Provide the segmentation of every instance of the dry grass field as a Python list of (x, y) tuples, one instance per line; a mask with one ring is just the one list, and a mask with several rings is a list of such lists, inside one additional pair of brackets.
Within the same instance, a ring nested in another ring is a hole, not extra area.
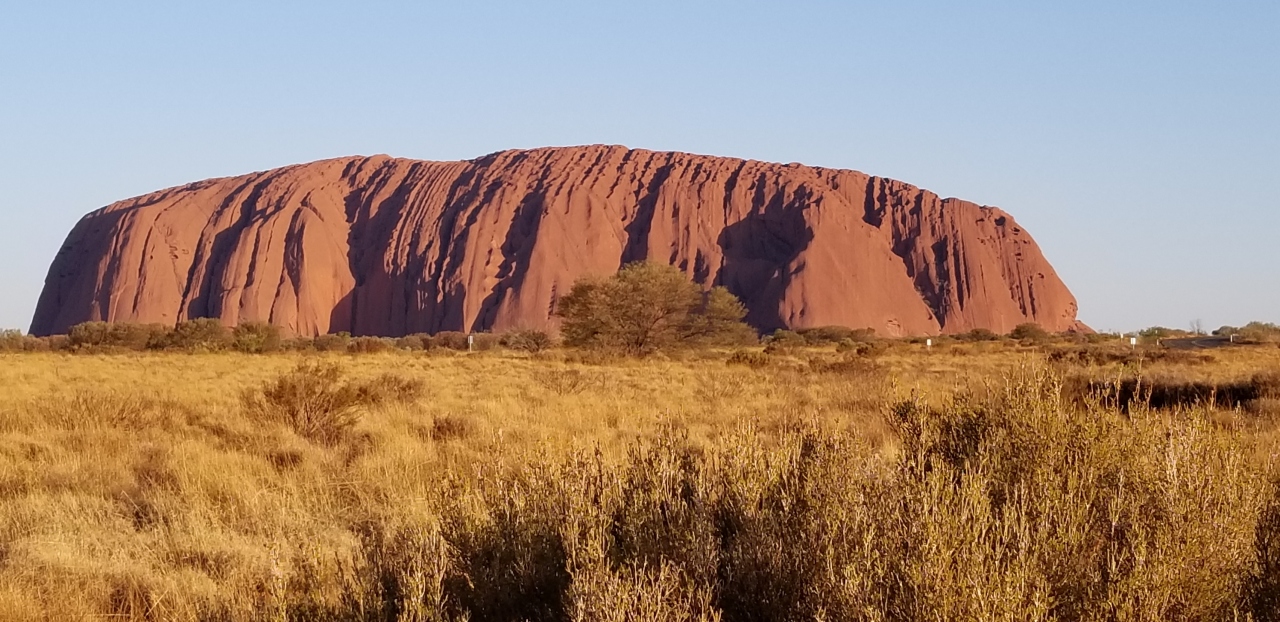
[[(533, 356), (509, 352), (340, 354), (0, 353), (0, 618), (16, 620), (725, 620), (1280, 620), (1279, 413), (1280, 350), (1272, 346), (1148, 357), (1055, 355), (1007, 341), (934, 347), (900, 344), (869, 357), (816, 348), (766, 355), (708, 351), (616, 361), (558, 349)], [(1150, 408), (1142, 395), (1194, 384), (1250, 388), (1238, 401), (1218, 400), (1216, 389)], [(1104, 390), (1142, 377), (1130, 402)]]

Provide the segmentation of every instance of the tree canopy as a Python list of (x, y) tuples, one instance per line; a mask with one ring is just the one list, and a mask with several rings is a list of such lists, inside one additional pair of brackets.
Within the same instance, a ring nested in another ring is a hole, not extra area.
[(642, 262), (626, 265), (614, 276), (602, 279), (581, 279), (559, 300), (557, 312), (563, 319), (561, 331), (565, 343), (572, 346), (620, 349), (632, 354), (643, 354), (680, 345), (740, 343), (755, 338), (755, 332), (742, 321), (746, 313), (745, 307), (725, 288), (717, 287), (705, 292), (678, 269), (664, 264)]

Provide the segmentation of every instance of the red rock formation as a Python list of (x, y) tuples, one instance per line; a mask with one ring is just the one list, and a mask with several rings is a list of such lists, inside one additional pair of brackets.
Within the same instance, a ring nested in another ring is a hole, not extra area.
[(55, 335), (82, 321), (170, 322), (216, 316), (228, 324), (266, 320), (303, 336), (338, 331), (376, 335), (554, 326), (554, 300), (581, 276), (611, 274), (625, 263), (645, 259), (670, 262), (704, 285), (723, 284), (747, 303), (750, 321), (760, 329), (830, 325), (869, 327), (888, 335), (954, 333), (981, 327), (1003, 333), (1029, 320), (1054, 331), (1077, 329), (1076, 302), (1027, 233), (1002, 211), (936, 195), (903, 183), (850, 171), (601, 146), (501, 152), (467, 162), (425, 162), (377, 156), (334, 159), (237, 177), (204, 181), (116, 203), (87, 215), (73, 229), (50, 269), (31, 332)]

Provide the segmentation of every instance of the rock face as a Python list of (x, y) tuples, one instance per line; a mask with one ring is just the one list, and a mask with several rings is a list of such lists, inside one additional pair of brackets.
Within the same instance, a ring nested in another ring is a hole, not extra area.
[(874, 328), (882, 335), (957, 333), (980, 327), (1003, 333), (1027, 321), (1054, 331), (1078, 329), (1076, 302), (1029, 236), (1007, 213), (858, 172), (602, 146), (504, 151), (465, 162), (426, 162), (380, 156), (343, 158), (194, 183), (113, 204), (87, 215), (73, 229), (52, 265), (31, 326), (34, 335), (58, 334), (83, 321), (166, 323), (213, 316), (229, 325), (266, 320), (300, 336), (334, 332), (394, 336), (422, 332), (554, 328), (556, 299), (583, 275), (609, 275), (626, 263), (645, 259), (671, 263), (705, 286), (724, 285), (747, 304), (750, 323), (762, 330), (833, 325)]

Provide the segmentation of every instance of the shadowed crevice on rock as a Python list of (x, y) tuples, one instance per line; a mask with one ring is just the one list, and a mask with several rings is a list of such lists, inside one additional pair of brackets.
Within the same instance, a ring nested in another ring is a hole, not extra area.
[[(349, 309), (349, 331), (354, 335), (375, 335), (384, 332), (378, 328), (389, 323), (390, 318), (407, 314), (404, 304), (405, 296), (395, 296), (397, 285), (405, 280), (399, 265), (388, 265), (390, 258), (397, 256), (391, 248), (393, 233), (402, 219), (413, 191), (413, 185), (404, 181), (413, 178), (416, 167), (410, 168), (401, 180), (397, 180), (393, 169), (383, 165), (374, 170), (366, 187), (354, 187), (344, 198), (344, 207), (349, 229), (347, 237), (347, 263), (354, 282), (353, 288), (339, 305)], [(401, 308), (399, 315), (387, 305), (398, 298)], [(397, 333), (406, 330), (401, 321)]]
[(352, 311), (355, 298), (355, 292), (353, 290), (340, 298), (333, 307), (328, 316), (329, 328), (328, 333), (336, 333), (345, 332), (355, 335), (354, 316)]
[(625, 228), (626, 240), (619, 264), (619, 268), (627, 264), (648, 259), (667, 259), (665, 258), (649, 258), (649, 233), (653, 225), (654, 214), (663, 184), (668, 180), (672, 171), (672, 166), (669, 161), (656, 169), (642, 191), (637, 192), (636, 214)]
[(526, 196), (517, 209), (503, 242), (499, 249), (502, 259), (496, 274), (497, 282), (482, 302), (476, 318), (467, 330), (474, 332), (492, 330), (505, 295), (520, 287), (529, 267), (530, 259), (541, 221), (546, 209), (546, 192), (543, 180), (539, 180), (535, 189)]
[[(208, 299), (213, 277), (212, 272), (217, 271), (224, 264), (222, 252), (238, 233), (236, 227), (232, 227), (215, 233), (210, 243), (206, 245), (203, 231), (186, 279), (182, 303), (178, 316), (189, 319), (208, 317)], [(238, 185), (212, 213), (205, 224), (205, 230), (215, 225), (227, 211), (240, 207), (240, 220), (247, 221), (246, 203), (255, 200), (254, 191), (260, 192), (263, 182), (259, 176), (254, 176)], [(243, 197), (243, 192), (253, 186), (247, 199)]]

